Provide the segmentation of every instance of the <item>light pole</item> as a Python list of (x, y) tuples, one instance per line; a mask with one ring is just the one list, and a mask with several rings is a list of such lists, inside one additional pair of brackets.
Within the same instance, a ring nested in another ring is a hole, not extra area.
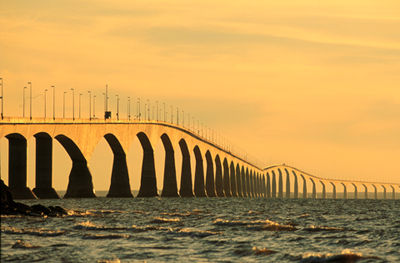
[(4, 104), (4, 100), (3, 85), (3, 78), (0, 78), (1, 82), (0, 81), (1, 85), (1, 98), (2, 102), (1, 107), (1, 119), (5, 118), (4, 117), (4, 111), (3, 113), (4, 107), (3, 108)]
[(95, 107), (96, 95), (94, 95), (93, 98), (93, 118), (96, 118), (95, 113)]
[(150, 103), (148, 99), (147, 100), (147, 118), (149, 122), (150, 120)]
[(117, 120), (119, 120), (119, 96), (117, 93), (116, 98), (117, 104), (117, 108), (116, 112)]
[(129, 122), (130, 120), (130, 97), (128, 96), (127, 106), (128, 120)]
[(47, 93), (48, 89), (45, 89), (44, 92), (44, 119), (46, 119), (46, 115), (47, 111), (46, 107), (47, 97)]
[(79, 119), (81, 119), (81, 99), (82, 93), (79, 93)]
[(65, 119), (65, 96), (67, 92), (65, 91), (64, 90), (63, 97), (63, 119)]
[(32, 120), (32, 83), (30, 82), (27, 83), (30, 85), (30, 120)]
[(177, 106), (177, 125), (179, 125), (179, 109)]
[(92, 117), (91, 112), (91, 91), (88, 91), (89, 97), (89, 120), (91, 120), (91, 115)]
[(72, 94), (72, 119), (75, 120), (75, 117), (74, 112), (75, 114), (74, 107), (74, 88), (71, 88)]
[(27, 87), (24, 87), (23, 90), (23, 118), (25, 118), (25, 89), (27, 89)]
[(55, 86), (53, 86), (55, 85), (51, 86), (53, 90), (53, 104), (52, 102), (53, 106), (52, 104), (53, 108), (53, 120), (55, 120)]
[(140, 122), (141, 118), (140, 103), (140, 98), (138, 98), (138, 119)]

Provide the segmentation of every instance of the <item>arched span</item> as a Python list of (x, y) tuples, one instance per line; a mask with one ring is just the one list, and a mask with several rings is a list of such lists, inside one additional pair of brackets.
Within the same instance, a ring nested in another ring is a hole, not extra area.
[(89, 169), (87, 165), (87, 161), (86, 159), (78, 147), (71, 139), (64, 135), (58, 135), (54, 138), (56, 138), (64, 148), (70, 157), (72, 161), (72, 168), (69, 176), (69, 180), (66, 195), (65, 193), (64, 198), (82, 198), (95, 197), (93, 189), (92, 177)]
[(343, 199), (347, 199), (347, 188), (345, 184), (343, 183), (340, 184), (343, 186)]
[(306, 199), (307, 197), (307, 186), (306, 179), (303, 174), (300, 174), (301, 178), (302, 176), (303, 182), (303, 199)]
[(279, 180), (278, 187), (278, 198), (283, 198), (283, 177), (282, 172), (280, 168), (278, 168), (279, 179), (277, 180)]
[(373, 183), (372, 185), (374, 189), (374, 196), (375, 200), (378, 199), (378, 192), (377, 188)]
[(35, 187), (33, 190), (36, 196), (42, 199), (57, 199), (60, 197), (52, 186), (53, 156), (53, 142), (52, 138), (49, 134), (44, 132), (41, 132), (34, 135), (36, 142), (36, 151), (35, 174)]
[(126, 156), (125, 152), (122, 146), (119, 141), (114, 135), (109, 133), (104, 136), (110, 147), (113, 153), (113, 164), (112, 171), (110, 188), (107, 197), (133, 197), (131, 191), (128, 170)]
[(182, 138), (179, 142), (180, 150), (181, 148), (182, 158), (181, 180), (180, 192), (179, 192), (181, 197), (192, 197), (194, 196), (193, 191), (192, 180), (191, 163), (189, 150), (186, 141)]
[(296, 173), (293, 169), (292, 172), (292, 173), (294, 177), (294, 198), (296, 198), (297, 200), (298, 196), (298, 178)]
[(216, 155), (215, 159), (216, 169), (215, 168), (216, 174), (215, 176), (216, 180), (216, 193), (218, 197), (222, 197), (224, 196), (223, 187), (222, 169), (221, 161), (219, 155)]
[(154, 153), (153, 148), (146, 134), (140, 131), (137, 135), (143, 149), (143, 160), (142, 164), (141, 183), (139, 192), (137, 197), (151, 197), (158, 196), (157, 190), (156, 177), (154, 157)]
[(196, 197), (204, 197), (206, 196), (204, 184), (204, 173), (203, 160), (201, 152), (198, 146), (195, 146), (193, 151), (194, 151), (196, 162), (195, 177), (194, 192)]
[(366, 185), (364, 184), (362, 184), (364, 188), (364, 199), (368, 199), (368, 189)]
[(239, 164), (237, 164), (236, 167), (236, 184), (237, 196), (239, 197), (243, 197), (242, 190), (241, 172), (241, 170)]
[(315, 199), (317, 198), (316, 190), (316, 186), (315, 181), (311, 178), (309, 178), (312, 184), (312, 198)]
[(205, 155), (206, 159), (206, 165), (207, 163), (206, 170), (206, 187), (205, 185), (207, 196), (210, 197), (215, 197), (216, 195), (214, 180), (214, 170), (213, 159), (209, 150), (208, 149)]
[(174, 150), (170, 139), (168, 135), (164, 133), (161, 137), (161, 139), (163, 143), (165, 151), (165, 159), (164, 172), (163, 187), (161, 196), (164, 197), (178, 197), (177, 181), (176, 176), (175, 158), (174, 154)]
[(326, 199), (326, 187), (324, 182), (320, 180), (320, 182), (322, 186), (322, 199)]
[(272, 175), (271, 190), (271, 196), (272, 198), (276, 198), (276, 175), (274, 170), (272, 170)]
[(266, 178), (267, 182), (266, 184), (267, 198), (271, 198), (272, 197), (271, 188), (271, 180), (270, 175), (271, 174), (267, 173), (267, 177)]
[(336, 199), (337, 195), (336, 197), (336, 185), (332, 182), (329, 183), (332, 185), (332, 199)]
[(354, 199), (358, 199), (358, 190), (356, 184), (352, 183), (352, 184), (354, 188)]
[(231, 192), (230, 181), (230, 170), (227, 159), (225, 158), (224, 157), (223, 166), (223, 176), (224, 194), (226, 197), (230, 197), (232, 196)]
[(14, 199), (36, 199), (36, 197), (33, 193), (27, 186), (27, 141), (25, 137), (18, 133), (15, 133), (4, 136), (8, 139), (9, 147), (9, 171), (9, 187), (11, 192)]
[(235, 167), (233, 161), (231, 161), (230, 166), (230, 183), (231, 193), (232, 197), (237, 197), (237, 193), (236, 180), (236, 174)]
[(286, 190), (285, 197), (289, 199), (291, 194), (291, 190), (290, 189), (291, 185), (290, 180), (290, 176), (289, 172), (287, 168), (285, 168), (286, 178)]
[(386, 200), (387, 198), (386, 191), (386, 187), (383, 185), (380, 186), (383, 188), (384, 192), (383, 193), (383, 199)]

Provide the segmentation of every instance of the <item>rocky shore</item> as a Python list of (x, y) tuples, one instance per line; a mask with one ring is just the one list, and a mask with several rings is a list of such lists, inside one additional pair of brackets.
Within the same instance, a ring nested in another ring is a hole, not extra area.
[(51, 206), (47, 207), (40, 204), (29, 206), (22, 203), (16, 202), (14, 201), (11, 193), (7, 185), (4, 184), (3, 180), (0, 179), (0, 188), (1, 206), (0, 215), (16, 215), (39, 216), (48, 216), (52, 217), (63, 216), (68, 215), (68, 212), (63, 208), (59, 206)]

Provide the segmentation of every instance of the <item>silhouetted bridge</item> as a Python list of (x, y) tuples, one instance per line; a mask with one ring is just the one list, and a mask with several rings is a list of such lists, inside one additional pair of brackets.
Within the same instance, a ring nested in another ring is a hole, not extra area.
[[(232, 152), (230, 148), (219, 145), (191, 130), (184, 127), (161, 121), (69, 120), (64, 119), (56, 120), (9, 118), (0, 122), (0, 138), (7, 137), (9, 144), (9, 176), (9, 186), (15, 198), (25, 199), (30, 198), (59, 198), (52, 185), (53, 171), (53, 139), (58, 140), (73, 161), (65, 198), (95, 197), (90, 169), (87, 162), (101, 139), (105, 138), (113, 153), (113, 164), (108, 197), (132, 197), (127, 164), (126, 151), (136, 138), (140, 141), (143, 151), (140, 186), (138, 197), (152, 197), (158, 195), (156, 179), (155, 158), (153, 146), (161, 140), (165, 150), (165, 159), (162, 191), (160, 196), (171, 197), (215, 197), (248, 197), (309, 198), (307, 191), (307, 182), (312, 185), (311, 198), (317, 198), (316, 184), (320, 184), (322, 188), (321, 198), (327, 198), (327, 186), (332, 186), (332, 197), (336, 198), (337, 186), (343, 186), (343, 197), (347, 198), (347, 188), (352, 185), (355, 190), (354, 198), (358, 197), (358, 187), (364, 186), (365, 195), (368, 199), (368, 188), (373, 187), (377, 199), (379, 188), (383, 189), (385, 199), (387, 189), (391, 189), (393, 198), (395, 198), (395, 190), (400, 188), (400, 184), (374, 183), (325, 179), (316, 177), (289, 166), (281, 165), (263, 169), (240, 155)], [(32, 192), (27, 186), (27, 139), (35, 137), (36, 148), (35, 169), (36, 185)], [(175, 155), (178, 148), (182, 156), (180, 183), (178, 190)], [(193, 174), (191, 162), (193, 154), (195, 162)], [(299, 193), (299, 185), (302, 185), (302, 194)]]

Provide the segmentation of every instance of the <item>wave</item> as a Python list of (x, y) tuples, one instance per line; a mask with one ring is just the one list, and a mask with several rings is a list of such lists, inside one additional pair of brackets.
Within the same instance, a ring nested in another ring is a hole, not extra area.
[(184, 228), (180, 229), (177, 229), (173, 231), (178, 234), (181, 235), (193, 237), (199, 237), (201, 238), (213, 235), (219, 235), (223, 233), (221, 232), (206, 230), (202, 230), (190, 228)]
[(33, 245), (29, 243), (22, 240), (17, 240), (17, 241), (12, 247), (12, 248), (27, 249), (32, 249), (41, 248), (41, 246), (39, 246)]
[(1, 227), (1, 232), (7, 234), (24, 234), (37, 236), (50, 237), (58, 236), (62, 235), (67, 231), (57, 230), (52, 230), (40, 228), (35, 229), (33, 228), (21, 228), (21, 229), (13, 227)]
[(99, 234), (86, 234), (81, 238), (86, 239), (127, 239), (131, 237), (130, 235), (124, 234), (109, 234), (105, 235)]
[(318, 263), (329, 262), (346, 263), (350, 263), (358, 261), (364, 259), (380, 259), (380, 258), (373, 256), (364, 256), (360, 253), (356, 253), (349, 250), (350, 249), (344, 249), (340, 254), (336, 254), (326, 253), (325, 254), (319, 253), (307, 253), (302, 256), (301, 263)]
[(255, 255), (268, 255), (277, 253), (277, 251), (272, 250), (265, 248), (261, 248), (253, 247), (252, 250), (253, 251)]
[(179, 219), (181, 218), (168, 218), (158, 217), (154, 217), (152, 221), (150, 222), (153, 223), (174, 223), (182, 221)]
[(326, 231), (333, 232), (342, 231), (346, 230), (344, 228), (336, 227), (320, 226), (311, 225), (308, 227), (303, 228), (303, 230), (311, 232)]
[(76, 229), (93, 230), (126, 230), (129, 228), (123, 227), (112, 227), (100, 225), (97, 225), (89, 221), (84, 222), (78, 223), (72, 228)]
[(213, 221), (214, 224), (220, 226), (246, 226), (250, 230), (257, 230), (278, 231), (294, 231), (298, 229), (295, 226), (286, 224), (280, 224), (276, 222), (266, 219), (268, 220), (259, 220), (247, 221), (233, 220), (217, 219)]

